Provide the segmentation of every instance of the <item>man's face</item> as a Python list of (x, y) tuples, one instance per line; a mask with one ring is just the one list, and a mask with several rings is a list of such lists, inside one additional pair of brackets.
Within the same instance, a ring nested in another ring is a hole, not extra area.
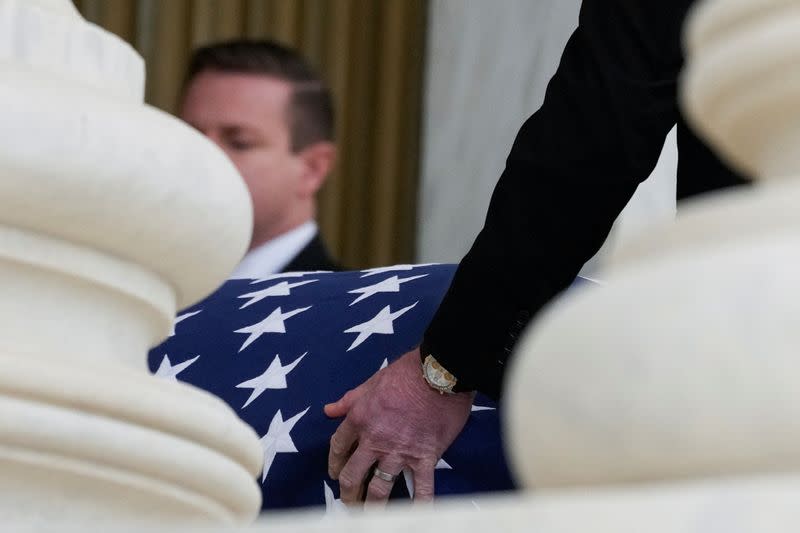
[(251, 195), (254, 209), (254, 245), (272, 238), (305, 221), (297, 218), (307, 218), (301, 184), (304, 168), (302, 159), (292, 152), (287, 110), (292, 90), (291, 85), (285, 81), (261, 75), (204, 71), (195, 76), (187, 87), (180, 111), (180, 117), (209, 138), (224, 150), (243, 176)]

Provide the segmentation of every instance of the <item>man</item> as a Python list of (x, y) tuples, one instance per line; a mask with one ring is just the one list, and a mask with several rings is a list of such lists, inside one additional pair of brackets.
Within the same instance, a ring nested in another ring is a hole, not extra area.
[(252, 198), (254, 213), (254, 228), (249, 252), (234, 273), (232, 278), (260, 278), (277, 272), (320, 270), (338, 270), (321, 239), (315, 221), (317, 193), (334, 165), (336, 154), (332, 97), (327, 88), (310, 66), (296, 52), (274, 42), (239, 40), (214, 44), (198, 49), (191, 58), (179, 113), (182, 119), (208, 137), (223, 149), (243, 176)]
[(343, 502), (357, 503), (366, 488), (366, 500), (383, 502), (397, 475), (407, 468), (415, 475), (417, 500), (429, 500), (433, 493), (433, 466), (465, 424), (475, 389), (499, 398), (508, 357), (522, 328), (547, 302), (572, 282), (582, 265), (601, 247), (614, 221), (642, 180), (646, 179), (656, 163), (667, 132), (678, 123), (679, 169), (678, 190), (700, 192), (688, 183), (703, 181), (708, 189), (744, 181), (722, 165), (687, 128), (677, 106), (677, 80), (683, 61), (680, 38), (683, 21), (694, 0), (583, 0), (578, 28), (567, 43), (559, 68), (549, 84), (543, 106), (522, 126), (492, 197), (484, 228), (459, 266), (451, 286), (418, 347), (325, 409), (330, 417), (347, 416), (330, 440), (329, 475), (339, 479)]

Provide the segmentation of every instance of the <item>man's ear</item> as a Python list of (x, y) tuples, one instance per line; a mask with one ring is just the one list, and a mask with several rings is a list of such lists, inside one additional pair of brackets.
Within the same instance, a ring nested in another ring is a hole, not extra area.
[(300, 151), (298, 155), (304, 166), (304, 170), (299, 188), (300, 195), (308, 196), (314, 196), (324, 183), (327, 177), (333, 169), (336, 161), (337, 151), (335, 144), (328, 141), (320, 141), (308, 146)]

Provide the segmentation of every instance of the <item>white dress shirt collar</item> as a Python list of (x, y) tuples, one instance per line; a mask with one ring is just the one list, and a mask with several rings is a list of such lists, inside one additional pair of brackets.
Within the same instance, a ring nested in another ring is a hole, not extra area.
[(250, 251), (243, 259), (232, 274), (230, 279), (256, 279), (280, 272), (284, 267), (290, 263), (295, 256), (307, 246), (318, 232), (318, 227), (314, 221), (310, 221), (273, 239)]

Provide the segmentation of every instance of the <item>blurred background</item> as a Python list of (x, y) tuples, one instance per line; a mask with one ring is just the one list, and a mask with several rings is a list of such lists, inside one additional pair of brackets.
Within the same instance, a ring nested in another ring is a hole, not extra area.
[[(340, 156), (337, 169), (321, 193), (318, 220), (324, 238), (341, 263), (353, 268), (412, 262), (457, 262), (465, 253), (482, 224), (491, 191), (502, 170), (507, 153), (522, 122), (541, 105), (547, 82), (556, 68), (565, 43), (577, 23), (579, 0), (74, 0), (84, 17), (129, 41), (147, 61), (147, 102), (174, 113), (190, 50), (205, 43), (233, 37), (272, 38), (299, 50), (318, 68), (335, 93)], [(626, 215), (626, 235), (674, 213), (674, 169), (677, 159), (674, 143), (668, 142), (655, 178), (637, 193), (638, 199)]]

